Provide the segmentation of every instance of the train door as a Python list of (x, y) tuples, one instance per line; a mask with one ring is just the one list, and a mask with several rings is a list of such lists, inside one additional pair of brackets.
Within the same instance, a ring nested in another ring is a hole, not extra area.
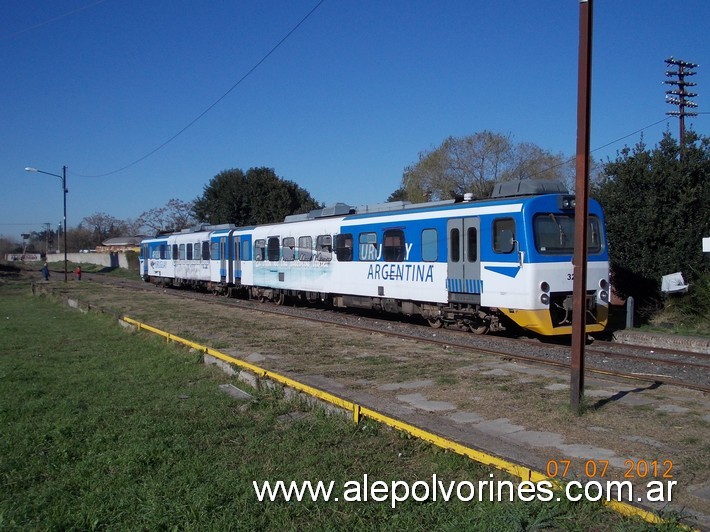
[(220, 271), (220, 282), (224, 284), (227, 282), (227, 265), (228, 261), (227, 252), (227, 238), (223, 236), (219, 240)]
[(239, 281), (241, 277), (241, 240), (239, 236), (235, 236), (233, 240), (233, 276), (231, 280), (238, 285), (241, 283)]
[(149, 253), (147, 244), (143, 244), (141, 247), (142, 263), (142, 276), (147, 279), (148, 273), (148, 263)]
[(480, 219), (475, 217), (449, 219), (447, 223), (448, 257), (448, 266), (447, 287), (450, 301), (473, 303), (480, 303), (480, 295), (482, 291), (480, 256)]

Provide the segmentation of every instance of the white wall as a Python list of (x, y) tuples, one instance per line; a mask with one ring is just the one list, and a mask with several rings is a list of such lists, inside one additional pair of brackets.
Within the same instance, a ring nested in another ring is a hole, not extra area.
[[(84, 263), (100, 265), (106, 267), (112, 267), (112, 253), (68, 253), (67, 256), (68, 261), (76, 263)], [(114, 253), (114, 261), (113, 266), (128, 269), (128, 262), (125, 253)], [(51, 253), (47, 255), (47, 262), (64, 262), (64, 253)]]

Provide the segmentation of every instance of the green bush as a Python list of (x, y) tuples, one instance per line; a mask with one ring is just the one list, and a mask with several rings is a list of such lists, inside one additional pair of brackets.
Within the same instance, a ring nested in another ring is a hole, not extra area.
[(128, 265), (128, 269), (138, 271), (139, 269), (139, 253), (134, 251), (126, 251), (125, 254)]
[(679, 295), (667, 295), (663, 309), (651, 319), (652, 324), (675, 329), (681, 332), (688, 332), (694, 334), (710, 335), (710, 272), (697, 273), (692, 277), (696, 280), (691, 282), (687, 293)]

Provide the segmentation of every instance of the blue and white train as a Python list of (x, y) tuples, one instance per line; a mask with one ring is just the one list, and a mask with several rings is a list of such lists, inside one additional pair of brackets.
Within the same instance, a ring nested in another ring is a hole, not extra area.
[[(347, 307), (423, 316), (434, 328), (444, 325), (468, 328), (477, 333), (502, 330), (512, 324), (541, 335), (571, 335), (574, 231), (574, 199), (559, 182), (527, 180), (498, 184), (491, 198), (483, 200), (464, 199), (418, 204), (397, 202), (354, 209), (344, 204), (289, 217), (282, 223), (248, 227), (206, 226), (144, 240), (141, 245), (140, 269), (143, 280), (167, 285), (199, 287), (219, 293), (283, 302), (289, 297)], [(594, 199), (589, 203), (586, 316), (587, 332), (601, 332), (607, 323), (610, 288), (608, 278), (609, 264), (602, 209)]]

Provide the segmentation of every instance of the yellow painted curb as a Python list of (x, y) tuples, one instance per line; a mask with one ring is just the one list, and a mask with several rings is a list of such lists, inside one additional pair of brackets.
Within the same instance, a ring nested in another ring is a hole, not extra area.
[[(483, 464), (505, 472), (523, 481), (538, 482), (547, 479), (559, 485), (558, 479), (551, 479), (544, 474), (529, 468), (466, 446), (404, 422), (339, 397), (330, 393), (302, 383), (290, 378), (233, 357), (216, 350), (166, 332), (125, 316), (121, 319), (141, 330), (146, 330), (166, 338), (168, 342), (173, 341), (195, 349), (216, 358), (244, 369), (260, 377), (269, 379), (351, 412), (356, 424), (363, 416), (409, 434), (415, 437)], [(664, 519), (654, 513), (624, 502), (612, 501), (602, 501), (602, 503), (621, 515), (637, 517), (651, 523), (664, 523)]]

